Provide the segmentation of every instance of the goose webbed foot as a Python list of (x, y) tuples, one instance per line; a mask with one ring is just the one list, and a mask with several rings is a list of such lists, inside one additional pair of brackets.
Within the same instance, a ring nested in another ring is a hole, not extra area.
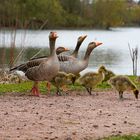
[(39, 98), (40, 93), (38, 87), (38, 82), (34, 82), (34, 86), (32, 87), (31, 92), (32, 92), (34, 96), (38, 96)]
[(34, 86), (31, 90), (31, 92), (32, 92), (34, 96), (38, 96), (39, 98), (40, 93), (37, 87)]

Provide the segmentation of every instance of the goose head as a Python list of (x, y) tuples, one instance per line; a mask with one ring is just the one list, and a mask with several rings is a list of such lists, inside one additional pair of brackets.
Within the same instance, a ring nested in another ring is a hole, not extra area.
[(101, 65), (99, 68), (99, 71), (102, 72), (106, 72), (106, 70), (105, 66)]
[(63, 52), (69, 51), (69, 49), (64, 47), (58, 47), (56, 50), (56, 54), (58, 55)]
[(85, 54), (85, 55), (84, 59), (88, 59), (93, 49), (94, 49), (102, 44), (101, 42), (90, 42), (88, 45), (87, 50)]
[(102, 44), (101, 42), (90, 42), (87, 49), (90, 53), (93, 49)]
[(58, 39), (57, 33), (55, 32), (50, 32), (49, 37), (50, 51), (51, 56), (53, 54), (55, 54), (55, 42), (57, 37)]
[(55, 39), (59, 36), (57, 36), (57, 32), (50, 32), (49, 37), (50, 40), (57, 40)]
[(82, 35), (84, 36), (79, 36), (77, 41), (78, 43), (82, 43), (87, 36), (88, 35)]
[(76, 58), (77, 58), (78, 52), (79, 49), (82, 43), (87, 36), (88, 35), (82, 35), (84, 36), (79, 36), (77, 40), (77, 43), (75, 49), (71, 55), (72, 56)]

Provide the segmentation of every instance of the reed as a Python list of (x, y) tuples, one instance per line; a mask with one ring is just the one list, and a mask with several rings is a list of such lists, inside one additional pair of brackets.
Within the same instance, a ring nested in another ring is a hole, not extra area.
[(128, 43), (129, 50), (131, 59), (132, 61), (133, 75), (135, 75), (136, 77), (137, 73), (137, 69), (138, 55), (138, 48), (137, 44), (135, 48), (131, 48), (130, 44)]

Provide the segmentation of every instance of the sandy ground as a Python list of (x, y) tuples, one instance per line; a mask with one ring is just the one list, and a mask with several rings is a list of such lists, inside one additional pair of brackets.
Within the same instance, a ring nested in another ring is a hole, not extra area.
[(5, 95), (0, 96), (0, 140), (43, 140), (47, 139), (52, 140), (91, 140), (91, 138), (96, 139), (108, 136), (115, 135), (119, 135), (135, 133), (140, 133), (140, 100), (136, 100), (132, 94), (124, 94), (125, 98), (123, 102), (118, 99), (118, 95), (114, 92), (95, 92), (98, 94), (91, 96), (84, 92), (80, 93), (72, 92), (65, 96), (54, 96), (42, 95), (39, 97), (28, 96), (15, 93), (9, 93)]

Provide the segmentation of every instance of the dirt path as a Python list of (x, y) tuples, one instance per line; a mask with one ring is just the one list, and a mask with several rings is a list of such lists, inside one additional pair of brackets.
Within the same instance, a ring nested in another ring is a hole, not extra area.
[(98, 95), (89, 96), (88, 94), (75, 95), (75, 93), (71, 93), (71, 95), (58, 97), (56, 96), (51, 96), (43, 95), (40, 97), (26, 96), (28, 95), (20, 96), (17, 94), (8, 94), (0, 97), (0, 140), (14, 140), (18, 139), (23, 140), (43, 140), (47, 139), (56, 140), (54, 139), (63, 140), (87, 140), (91, 138), (95, 138), (94, 139), (106, 136), (122, 134), (140, 133), (140, 100), (136, 100), (132, 94), (125, 94), (125, 101), (118, 101), (118, 94), (113, 93), (109, 92), (98, 92)]

